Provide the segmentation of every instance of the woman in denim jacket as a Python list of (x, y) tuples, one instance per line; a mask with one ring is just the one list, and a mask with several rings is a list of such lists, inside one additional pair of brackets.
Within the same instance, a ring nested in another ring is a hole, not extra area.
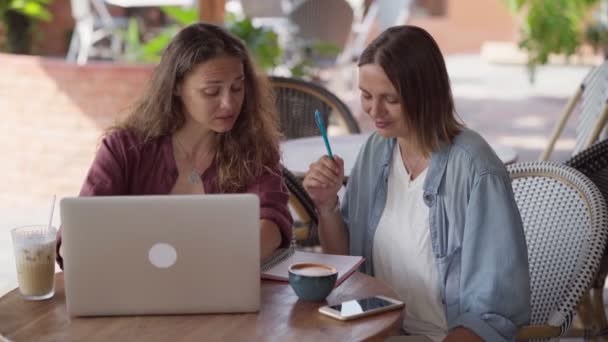
[(375, 124), (376, 130), (362, 148), (351, 173), (340, 210), (337, 194), (344, 177), (343, 161), (336, 155), (333, 160), (326, 156), (311, 165), (303, 184), (316, 206), (319, 217), (319, 230), (322, 247), (327, 253), (362, 255), (367, 259), (362, 270), (389, 284), (407, 304), (402, 327), (407, 334), (425, 336), (434, 341), (513, 341), (518, 327), (530, 319), (530, 292), (528, 260), (523, 226), (515, 201), (508, 172), (488, 144), (476, 133), (466, 128), (457, 120), (445, 62), (434, 39), (423, 29), (412, 26), (398, 26), (386, 30), (366, 48), (359, 61), (359, 80), (362, 107)]

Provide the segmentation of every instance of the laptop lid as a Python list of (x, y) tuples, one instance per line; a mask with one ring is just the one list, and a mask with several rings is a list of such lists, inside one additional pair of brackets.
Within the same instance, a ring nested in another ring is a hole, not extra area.
[(259, 198), (252, 194), (213, 195), (121, 196), (64, 198), (60, 205), (67, 313), (74, 316), (107, 315), (254, 312), (259, 310), (260, 303)]

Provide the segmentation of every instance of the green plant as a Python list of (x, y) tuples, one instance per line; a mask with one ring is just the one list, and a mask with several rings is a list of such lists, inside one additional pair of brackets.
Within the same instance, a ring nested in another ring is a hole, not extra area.
[(568, 57), (576, 53), (577, 49), (585, 40), (585, 33), (591, 9), (598, 4), (600, 0), (508, 0), (509, 6), (513, 13), (524, 13), (521, 34), (520, 47), (528, 52), (528, 65), (530, 72), (531, 80), (533, 80), (536, 66), (547, 63), (550, 54), (562, 54)]
[[(229, 12), (225, 19), (225, 26), (227, 30), (242, 39), (256, 62), (263, 70), (270, 72), (279, 65), (283, 65), (290, 72), (291, 76), (303, 78), (310, 77), (315, 78), (319, 64), (328, 61), (333, 61), (342, 50), (333, 44), (317, 40), (313, 41), (291, 41), (289, 49), (284, 49), (280, 46), (277, 34), (271, 29), (263, 26), (255, 27), (250, 18), (240, 18)], [(177, 7), (162, 7), (161, 10), (175, 23), (163, 29), (153, 38), (145, 42), (141, 41), (141, 33), (135, 20), (130, 21), (128, 28), (123, 34), (125, 45), (124, 59), (130, 62), (150, 62), (155, 63), (159, 61), (163, 51), (177, 32), (182, 28), (198, 20), (198, 14), (196, 10)], [(284, 52), (286, 50), (290, 52), (288, 57)]]
[(174, 25), (166, 28), (159, 34), (145, 43), (141, 42), (141, 35), (138, 23), (135, 18), (130, 18), (126, 31), (122, 32), (122, 38), (125, 44), (123, 56), (124, 59), (129, 62), (138, 62), (155, 63), (159, 61), (163, 50), (169, 43), (172, 37), (177, 33), (179, 28)]
[(591, 45), (595, 53), (602, 53), (606, 59), (608, 55), (608, 25), (598, 20), (594, 22), (587, 26), (585, 33), (585, 41)]
[[(140, 42), (140, 33), (136, 21), (131, 21), (127, 30), (123, 35), (126, 45), (125, 59), (129, 61), (158, 62), (164, 49), (169, 43), (172, 38), (181, 28), (197, 21), (199, 16), (195, 9), (185, 9), (177, 7), (163, 7), (162, 11), (176, 23), (167, 27), (152, 39), (144, 43)], [(249, 18), (239, 19), (231, 13), (226, 16), (225, 25), (226, 29), (243, 40), (258, 65), (265, 70), (269, 70), (277, 66), (280, 61), (282, 54), (282, 50), (278, 42), (278, 37), (274, 31), (265, 27), (255, 27)]]
[(6, 41), (3, 47), (4, 50), (14, 53), (30, 53), (32, 42), (32, 23), (36, 21), (48, 21), (53, 17), (48, 10), (48, 6), (52, 0), (0, 0), (0, 18), (6, 37)]
[(226, 17), (225, 24), (227, 30), (242, 39), (258, 64), (262, 69), (267, 70), (274, 68), (279, 64), (282, 54), (282, 50), (278, 42), (278, 35), (271, 29), (263, 26), (259, 27), (255, 27), (250, 19), (246, 17), (242, 19), (238, 19), (234, 14), (229, 13)]
[(314, 40), (307, 42), (303, 42), (300, 47), (296, 49), (296, 53), (291, 63), (290, 72), (293, 77), (303, 78), (307, 77), (315, 79), (320, 77), (317, 74), (319, 65), (326, 64), (332, 64), (342, 50), (333, 43), (319, 40)]

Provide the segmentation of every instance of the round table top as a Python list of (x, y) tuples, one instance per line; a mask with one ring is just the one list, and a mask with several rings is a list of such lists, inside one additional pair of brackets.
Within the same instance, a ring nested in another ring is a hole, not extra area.
[(382, 295), (398, 298), (390, 288), (375, 278), (356, 272), (331, 293), (326, 302), (317, 303), (300, 301), (286, 282), (262, 280), (262, 305), (258, 314), (214, 314), (192, 315), (71, 318), (66, 313), (63, 273), (56, 275), (56, 293), (52, 299), (43, 301), (25, 301), (16, 289), (0, 298), (0, 341), (2, 336), (14, 341), (32, 341), (41, 339), (59, 341), (101, 340), (106, 341), (164, 341), (183, 340), (204, 341), (223, 340), (229, 341), (252, 340), (271, 340), (284, 341), (315, 340), (319, 341), (379, 339), (398, 334), (404, 310), (397, 310), (345, 322), (339, 321), (318, 313), (318, 308), (328, 303), (332, 305), (348, 300), (376, 295)]
[[(288, 140), (281, 143), (281, 149), (284, 167), (295, 173), (303, 173), (308, 171), (309, 165), (317, 160), (322, 156), (327, 154), (323, 140), (321, 136), (310, 137)], [(344, 167), (346, 176), (348, 176), (355, 162), (360, 149), (370, 134), (355, 134), (336, 136), (330, 136), (329, 139), (333, 153), (341, 157), (345, 163)], [(492, 143), (490, 144), (499, 158), (506, 164), (514, 163), (517, 159), (517, 153), (512, 147)]]

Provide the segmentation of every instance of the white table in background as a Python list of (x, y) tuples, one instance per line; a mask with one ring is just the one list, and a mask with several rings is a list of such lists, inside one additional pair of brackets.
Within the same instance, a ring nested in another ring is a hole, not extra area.
[[(323, 155), (327, 154), (323, 140), (321, 136), (310, 137), (288, 140), (281, 143), (281, 149), (284, 166), (296, 174), (304, 174), (308, 169), (310, 164), (316, 161)], [(369, 134), (357, 134), (337, 136), (330, 136), (329, 139), (333, 153), (340, 156), (344, 160), (345, 168), (345, 175), (349, 176), (351, 170), (356, 160), (359, 150), (369, 136)], [(517, 159), (517, 153), (513, 148), (506, 146), (492, 143), (491, 146), (494, 150), (499, 158), (506, 164), (514, 163)]]
[(194, 7), (194, 0), (105, 0), (105, 2), (111, 5), (117, 6), (125, 8), (136, 7), (154, 7), (169, 6)]

